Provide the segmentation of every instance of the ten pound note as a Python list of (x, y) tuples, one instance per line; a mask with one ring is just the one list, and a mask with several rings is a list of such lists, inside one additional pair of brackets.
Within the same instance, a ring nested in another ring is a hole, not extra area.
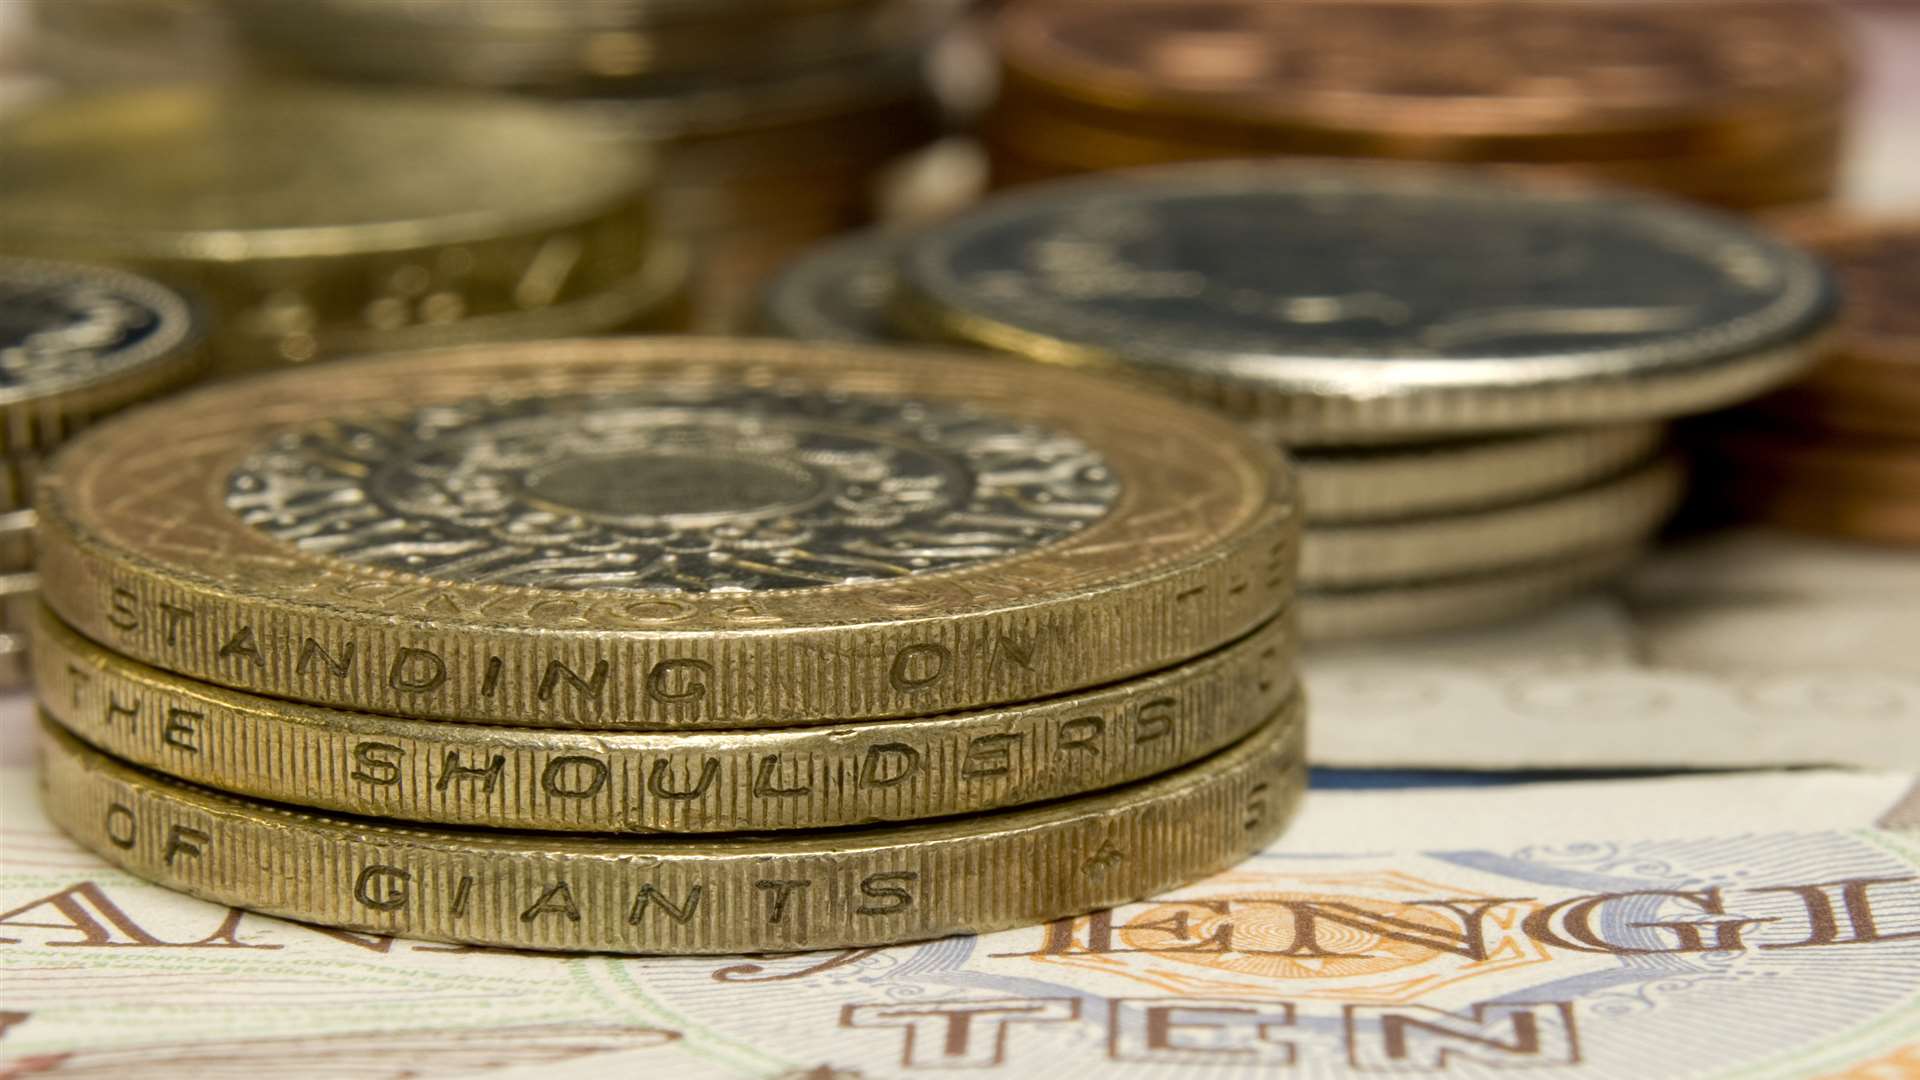
[[(1016, 931), (886, 948), (716, 959), (643, 959), (480, 950), (303, 926), (198, 902), (114, 870), (61, 837), (38, 812), (30, 773), (15, 766), (0, 779), (5, 864), (0, 873), (0, 1077), (540, 1077), (669, 1076), (867, 1078), (923, 1074), (1185, 1076), (1896, 1077), (1920, 1074), (1920, 834), (1920, 791), (1908, 775), (1822, 771), (1390, 792), (1318, 792), (1285, 840), (1231, 871), (1157, 899)], [(525, 919), (567, 918), (567, 912), (529, 896)], [(182, 861), (221, 839), (210, 836), (179, 845)], [(1130, 853), (1103, 850), (1087, 872)]]

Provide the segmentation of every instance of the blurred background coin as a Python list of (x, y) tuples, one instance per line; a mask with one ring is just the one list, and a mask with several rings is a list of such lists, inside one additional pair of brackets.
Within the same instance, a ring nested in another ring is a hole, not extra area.
[[(266, 86), (227, 89), (179, 86), (60, 97), (0, 119), (0, 250), (125, 264), (187, 286), (207, 304), (216, 367), (229, 373), (302, 363), (351, 349), (437, 344), (471, 319), (502, 338), (578, 334), (641, 322), (667, 306), (672, 290), (649, 264), (660, 250), (645, 189), (650, 175), (642, 156), (608, 149), (584, 123), (545, 107), (507, 101)], [(590, 312), (603, 318), (558, 328), (547, 315), (556, 311)]]

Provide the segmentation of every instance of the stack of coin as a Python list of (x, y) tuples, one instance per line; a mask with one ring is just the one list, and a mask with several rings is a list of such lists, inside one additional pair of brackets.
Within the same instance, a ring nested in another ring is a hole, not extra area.
[(1567, 173), (1645, 187), (1730, 207), (1747, 208), (1819, 200), (1835, 186), (1852, 72), (1849, 41), (1837, 16), (1815, 0), (1727, 0), (1673, 4), (1628, 0), (1551, 3), (1523, 0), (1028, 0), (1007, 7), (997, 28), (1004, 89), (984, 128), (1001, 184), (1094, 170), (1205, 159), (1289, 155), (1481, 164)]
[(1836, 267), (1846, 301), (1834, 346), (1807, 379), (1702, 426), (1699, 440), (1717, 492), (1733, 507), (1803, 530), (1889, 544), (1920, 544), (1920, 314), (1920, 220), (1848, 223), (1802, 221), (1789, 225), (1784, 231), (1827, 258)]
[(262, 65), (316, 76), (527, 93), (566, 102), (586, 112), (612, 140), (642, 145), (660, 159), (661, 221), (698, 253), (693, 306), (696, 327), (719, 330), (736, 324), (766, 273), (819, 238), (870, 221), (888, 166), (933, 141), (939, 130), (923, 60), (953, 0), (604, 0), (586, 4), (544, 0), (443, 0), (430, 4), (400, 4), (384, 0), (226, 0), (244, 42), (264, 57)]
[(215, 369), (227, 373), (264, 369), (349, 353), (490, 340), (543, 338), (611, 330), (671, 318), (685, 282), (686, 258), (654, 235), (644, 158), (608, 150), (589, 124), (544, 107), (510, 102), (276, 87), (167, 87), (75, 95), (27, 107), (0, 120), (0, 251), (121, 264), (186, 287), (207, 304)]
[(46, 719), (44, 782), (53, 819), (113, 863), (214, 901), (360, 930), (518, 947), (678, 953), (854, 946), (1038, 922), (1164, 890), (1238, 860), (1278, 834), (1305, 779), (1291, 609), (1298, 531), (1285, 464), (1231, 422), (1114, 380), (977, 358), (883, 348), (684, 338), (453, 349), (229, 383), (172, 399), (86, 433), (41, 481), (44, 597), (33, 654)]
[(1666, 200), (1488, 178), (1471, 170), (1242, 164), (1180, 166), (1050, 185), (1000, 197), (949, 222), (907, 235), (851, 240), (789, 270), (769, 293), (762, 315), (771, 330), (801, 337), (917, 336), (990, 347), (1049, 362), (1124, 372), (1234, 415), (1265, 437), (1296, 449), (1307, 527), (1302, 559), (1303, 625), (1310, 637), (1333, 638), (1432, 628), (1504, 616), (1606, 578), (1626, 563), (1677, 503), (1679, 467), (1661, 452), (1664, 419), (1752, 397), (1801, 371), (1832, 308), (1831, 284), (1817, 262), (1739, 222)]
[(25, 683), (25, 643), (35, 606), (33, 482), (44, 458), (87, 423), (193, 378), (203, 360), (200, 329), (189, 303), (177, 293), (144, 278), (112, 270), (30, 260), (0, 259), (0, 688)]

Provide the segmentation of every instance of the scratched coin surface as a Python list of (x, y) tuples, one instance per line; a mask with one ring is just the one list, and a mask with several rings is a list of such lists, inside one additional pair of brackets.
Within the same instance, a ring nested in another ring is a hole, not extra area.
[(61, 96), (11, 112), (0, 126), (0, 250), (129, 264), (192, 287), (214, 315), (216, 362), (260, 365), (260, 352), (292, 364), (337, 351), (333, 335), (441, 326), (473, 317), (537, 310), (606, 289), (638, 272), (651, 246), (645, 191), (650, 169), (638, 156), (603, 144), (588, 123), (540, 105), (337, 89), (250, 87), (244, 90), (167, 87)]
[(1303, 722), (1292, 678), (1293, 649), (1291, 620), (1282, 619), (1206, 657), (1157, 674), (1075, 694), (972, 713), (864, 725), (718, 733), (621, 733), (489, 728), (343, 712), (226, 690), (134, 663), (83, 639), (44, 611), (37, 621), (34, 654), (43, 708), (75, 734), (114, 757), (227, 792), (308, 807), (407, 821), (575, 832), (732, 832), (843, 826), (974, 813), (1092, 792), (1168, 771), (1222, 749), (1277, 715), (1288, 725)]
[(1812, 362), (1811, 341), (1833, 319), (1834, 288), (1820, 263), (1732, 218), (1656, 199), (1499, 181), (1454, 170), (1237, 164), (1180, 167), (1057, 184), (1003, 197), (920, 235), (902, 258), (896, 317), (924, 334), (1005, 349), (1041, 360), (1112, 367), (1156, 378), (1238, 414), (1271, 419), (1297, 443), (1403, 440), (1417, 435), (1641, 420), (1710, 408), (1774, 386)]
[[(35, 463), (32, 452), (49, 450), (90, 419), (158, 393), (193, 376), (201, 360), (200, 324), (189, 302), (173, 290), (142, 277), (104, 268), (0, 257), (0, 449), (9, 455), (0, 509), (19, 509), (30, 503), (30, 494), (21, 491)], [(13, 454), (28, 455), (20, 465), (11, 464)]]
[(393, 826), (355, 817), (308, 813), (211, 792), (109, 759), (47, 721), (42, 728), (42, 776), (49, 817), (78, 841), (129, 872), (204, 899), (313, 923), (375, 933), (530, 949), (670, 954), (776, 951), (865, 946), (1030, 925), (1151, 895), (1232, 865), (1278, 836), (1306, 780), (1301, 728), (1276, 721), (1222, 752), (1149, 781), (1038, 807), (924, 823), (770, 836), (605, 838)]
[(1291, 589), (1299, 528), (1285, 464), (1228, 420), (1095, 376), (954, 355), (856, 346), (689, 339), (633, 340), (451, 350), (282, 374), (179, 398), (83, 436), (41, 484), (42, 574), (49, 605), (88, 638), (163, 670), (294, 700), (388, 714), (521, 725), (596, 728), (759, 728), (954, 712), (1064, 693), (1168, 667), (1240, 638), (1278, 613)]

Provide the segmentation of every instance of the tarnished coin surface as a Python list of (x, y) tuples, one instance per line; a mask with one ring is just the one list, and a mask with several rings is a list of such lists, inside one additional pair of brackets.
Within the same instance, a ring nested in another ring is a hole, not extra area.
[(973, 713), (862, 725), (718, 733), (569, 732), (453, 725), (318, 708), (214, 687), (126, 660), (84, 639), (44, 612), (37, 622), (34, 651), (42, 707), (74, 734), (118, 758), (228, 792), (296, 805), (409, 821), (572, 832), (731, 832), (830, 827), (953, 816), (1079, 795), (1156, 775), (1219, 751), (1276, 716), (1289, 725), (1304, 721), (1294, 688), (1292, 622), (1285, 618), (1218, 652), (1161, 673), (1089, 691)]
[(129, 264), (194, 288), (214, 315), (216, 361), (258, 368), (262, 353), (292, 364), (337, 351), (334, 334), (445, 325), (473, 317), (534, 310), (603, 291), (639, 272), (652, 235), (644, 191), (651, 172), (639, 155), (602, 143), (590, 125), (551, 108), (515, 102), (330, 89), (168, 87), (63, 96), (10, 113), (0, 125), (0, 250)]
[(1307, 589), (1343, 588), (1434, 579), (1538, 563), (1599, 548), (1615, 548), (1643, 541), (1655, 533), (1680, 502), (1685, 474), (1677, 458), (1667, 457), (1584, 487), (1516, 504), (1415, 518), (1341, 525), (1314, 525), (1305, 531), (1299, 579)]
[(1100, 366), (1150, 376), (1241, 415), (1266, 418), (1298, 444), (1404, 440), (1423, 435), (1641, 420), (1710, 408), (1772, 387), (1811, 363), (1813, 338), (1833, 319), (1834, 289), (1820, 263), (1740, 222), (1678, 203), (1553, 186), (1521, 185), (1452, 170), (1231, 163), (1170, 168), (1052, 185), (998, 199), (923, 233), (902, 257), (896, 315), (918, 332), (1012, 351), (1042, 361)]
[(758, 728), (953, 712), (1064, 693), (1168, 667), (1237, 639), (1279, 613), (1291, 589), (1299, 528), (1285, 464), (1229, 421), (1117, 382), (1001, 360), (858, 346), (690, 339), (633, 340), (438, 351), (259, 379), (179, 398), (84, 435), (41, 483), (42, 578), (49, 605), (84, 635), (132, 658), (194, 678), (309, 703), (423, 718), (582, 728)]
[(1608, 582), (1637, 560), (1644, 550), (1637, 544), (1571, 555), (1545, 563), (1504, 569), (1498, 572), (1366, 588), (1313, 591), (1300, 598), (1301, 633), (1307, 641), (1328, 642), (1432, 631), (1492, 622), (1544, 606), (1553, 601)]
[(391, 826), (359, 818), (308, 813), (226, 796), (123, 765), (46, 722), (42, 733), (42, 775), (49, 818), (109, 862), (163, 885), (213, 901), (308, 922), (368, 932), (528, 949), (656, 953), (729, 953), (865, 946), (1030, 925), (1151, 895), (1233, 864), (1279, 835), (1305, 783), (1302, 730), (1275, 723), (1213, 757), (1143, 783), (1039, 807), (920, 824), (743, 838), (600, 838)]
[[(17, 487), (34, 466), (33, 452), (49, 450), (90, 419), (158, 393), (193, 377), (202, 361), (200, 325), (189, 302), (175, 291), (142, 277), (105, 268), (0, 257), (0, 451), (9, 455), (4, 510), (25, 507)], [(16, 465), (11, 455), (28, 455)]]

